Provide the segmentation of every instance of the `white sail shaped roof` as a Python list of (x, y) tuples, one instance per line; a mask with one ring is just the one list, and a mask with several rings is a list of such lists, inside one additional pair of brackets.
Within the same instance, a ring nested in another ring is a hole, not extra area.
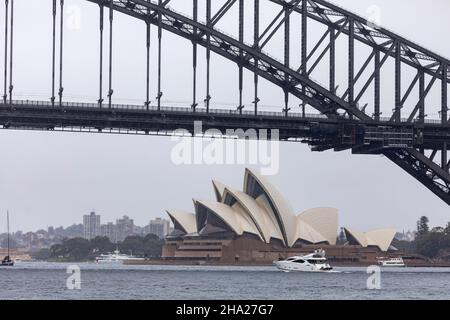
[(294, 239), (296, 239), (294, 243), (300, 240), (302, 240), (312, 244), (323, 243), (327, 242), (327, 239), (310, 225), (306, 222), (301, 220), (299, 216), (297, 219), (296, 227), (296, 231), (294, 235)]
[(258, 204), (256, 200), (247, 194), (240, 191), (234, 190), (226, 186), (224, 193), (224, 202), (228, 205), (236, 206), (233, 204), (233, 200), (239, 204), (245, 211), (248, 216), (250, 216), (256, 227), (260, 233), (263, 240), (268, 244), (272, 238), (283, 240), (280, 229), (277, 226), (276, 221), (272, 220), (269, 216), (269, 212), (263, 207)]
[(174, 210), (168, 210), (166, 211), (169, 216), (174, 224), (175, 225), (177, 225), (182, 228), (185, 233), (189, 234), (197, 232), (196, 217), (196, 215), (192, 213), (182, 211)]
[(214, 190), (216, 197), (217, 202), (223, 202), (222, 199), (225, 188), (225, 185), (218, 181), (214, 180), (212, 181)]
[(258, 230), (254, 224), (249, 220), (242, 216), (242, 214), (226, 204), (212, 201), (196, 200), (196, 208), (202, 206), (210, 211), (208, 212), (213, 214), (226, 224), (234, 233), (238, 235), (242, 235), (246, 232), (259, 236), (260, 234)]
[(244, 192), (256, 199), (262, 195), (264, 195), (267, 199), (277, 220), (279, 226), (286, 246), (292, 246), (296, 241), (295, 237), (296, 235), (296, 224), (297, 220), (292, 208), (277, 189), (263, 176), (249, 169), (246, 169), (244, 184)]
[(396, 229), (377, 229), (379, 230), (374, 230), (367, 233), (368, 243), (369, 245), (373, 245), (377, 246), (383, 251), (388, 251), (389, 248), (394, 238), (396, 233)]
[(338, 223), (338, 210), (334, 208), (316, 208), (305, 211), (298, 216), (299, 220), (299, 224), (306, 222), (307, 223), (325, 238), (330, 245), (335, 245), (337, 240), (337, 234), (339, 226)]
[(389, 248), (394, 238), (396, 233), (396, 229), (379, 229), (371, 231), (365, 233), (354, 230), (345, 227), (345, 231), (348, 237), (352, 237), (357, 243), (363, 247), (373, 246), (377, 246), (381, 251), (388, 251)]
[(368, 243), (366, 235), (364, 232), (362, 232), (348, 228), (344, 228), (345, 231), (348, 239), (349, 235), (351, 237), (358, 243), (362, 246), (365, 247), (369, 246), (368, 245)]

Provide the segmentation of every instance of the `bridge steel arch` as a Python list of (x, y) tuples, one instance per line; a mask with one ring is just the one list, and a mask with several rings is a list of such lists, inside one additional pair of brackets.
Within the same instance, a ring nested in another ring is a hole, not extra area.
[[(450, 162), (448, 156), (448, 143), (450, 143), (450, 122), (448, 118), (447, 85), (450, 81), (450, 61), (414, 43), (324, 0), (268, 0), (281, 6), (280, 13), (263, 33), (268, 35), (266, 39), (258, 38), (252, 46), (219, 31), (214, 26), (237, 1), (227, 0), (218, 12), (205, 25), (167, 7), (171, 0), (155, 2), (140, 0), (86, 0), (106, 7), (110, 6), (115, 10), (160, 27), (204, 47), (249, 70), (273, 83), (329, 117), (338, 117), (347, 116), (365, 123), (381, 123), (384, 127), (387, 123), (381, 119), (380, 103), (380, 70), (388, 57), (395, 59), (395, 108), (388, 122), (389, 127), (408, 127), (414, 135), (414, 144), (404, 147), (381, 145), (377, 142), (353, 147), (353, 152), (361, 154), (383, 154), (423, 184), (450, 206)], [(306, 29), (307, 19), (312, 19), (327, 26), (328, 30), (311, 51), (307, 52), (306, 45), (307, 30), (302, 31), (302, 64), (296, 71), (289, 66), (289, 16), (295, 12), (302, 15), (302, 29)], [(440, 81), (442, 94), (441, 122), (444, 132), (436, 132), (439, 141), (431, 147), (423, 145), (421, 141), (426, 125), (425, 100), (435, 81)], [(347, 35), (349, 42), (349, 79), (348, 88), (343, 96), (339, 97), (335, 89), (335, 42), (341, 33)], [(276, 60), (263, 52), (261, 42), (267, 43), (276, 31), (285, 26), (285, 63)], [(326, 53), (330, 54), (330, 85), (327, 89), (310, 78), (310, 72), (323, 60)], [(355, 58), (354, 46), (355, 40), (374, 49), (357, 74), (353, 63)], [(370, 116), (356, 104), (371, 84), (375, 82), (374, 113)], [(408, 90), (402, 95), (401, 67), (403, 63), (417, 70), (417, 75), (409, 85)], [(402, 108), (416, 86), (420, 87), (419, 99), (407, 119), (402, 119)], [(373, 59), (374, 71), (358, 95), (355, 91), (355, 84)], [(329, 37), (329, 43), (309, 70), (307, 65), (310, 58)], [(310, 141), (316, 151), (333, 148), (338, 151), (343, 149), (333, 144), (317, 145)], [(433, 77), (425, 88), (425, 74)], [(440, 165), (435, 162), (437, 152), (441, 153)], [(255, 12), (255, 29), (260, 20)], [(259, 0), (255, 0), (255, 10), (257, 10)], [(431, 154), (426, 156), (426, 149), (431, 150)], [(289, 111), (287, 102), (285, 112)], [(241, 16), (243, 8), (239, 7)]]
[[(1, 123), (4, 128), (17, 127), (46, 128), (50, 130), (56, 126), (82, 125), (83, 121), (99, 129), (118, 124), (122, 127), (141, 128), (148, 133), (147, 120), (158, 118), (159, 123), (172, 121), (171, 128), (178, 123), (183, 123), (187, 126), (196, 119), (203, 119), (210, 125), (223, 126), (222, 118), (229, 123), (241, 124), (246, 121), (258, 127), (283, 128), (282, 139), (303, 137), (314, 151), (334, 150), (339, 151), (351, 149), (354, 154), (382, 154), (406, 171), (450, 206), (450, 163), (448, 153), (450, 142), (450, 122), (448, 116), (448, 85), (450, 81), (450, 61), (424, 48), (354, 14), (324, 0), (266, 0), (279, 6), (280, 11), (264, 31), (259, 28), (259, 0), (254, 0), (254, 44), (244, 43), (243, 30), (244, 0), (227, 0), (214, 15), (211, 11), (211, 0), (206, 0), (209, 13), (206, 23), (199, 22), (195, 11), (193, 18), (174, 11), (168, 6), (172, 0), (86, 0), (100, 6), (101, 18), (103, 29), (103, 9), (110, 9), (110, 20), (112, 25), (112, 12), (116, 11), (141, 20), (147, 24), (147, 51), (149, 44), (149, 25), (157, 26), (160, 34), (163, 29), (191, 41), (195, 49), (199, 45), (239, 65), (240, 96), (242, 101), (242, 69), (246, 68), (255, 74), (255, 114), (244, 113), (241, 100), (236, 116), (210, 114), (209, 106), (206, 113), (195, 113), (196, 104), (194, 99), (192, 114), (172, 115), (160, 108), (161, 91), (158, 87), (158, 116), (149, 109), (149, 100), (147, 91), (147, 113), (136, 113), (114, 110), (108, 114), (108, 109), (70, 110), (60, 102), (62, 114), (56, 108), (29, 106), (25, 103), (13, 103), (10, 85), (10, 101), (8, 106), (5, 96), (0, 114)], [(285, 92), (285, 117), (267, 119), (258, 112), (257, 77), (261, 77), (273, 83)], [(380, 85), (382, 68), (388, 59), (394, 59), (395, 96), (394, 109), (389, 117), (382, 117)], [(336, 87), (336, 40), (344, 35), (348, 38), (348, 86), (343, 95), (338, 95)], [(290, 41), (291, 17), (295, 14), (301, 15), (301, 66), (293, 68), (290, 61), (291, 49)], [(215, 26), (234, 5), (239, 7), (239, 39), (221, 32)], [(441, 93), (440, 121), (427, 121), (427, 97), (436, 83), (440, 83)], [(265, 53), (264, 48), (278, 30), (284, 30), (284, 61), (279, 61)], [(314, 47), (308, 49), (308, 22), (312, 20), (319, 23), (327, 29)], [(313, 72), (321, 62), (329, 64), (329, 84), (325, 86), (312, 79)], [(290, 118), (289, 93), (303, 101), (303, 118), (296, 119)], [(355, 64), (356, 43), (366, 46), (372, 52), (358, 70)], [(372, 85), (374, 89), (373, 114), (368, 113), (368, 105), (360, 107), (359, 103)], [(403, 90), (402, 66), (407, 66), (417, 72), (414, 79), (408, 83), (407, 90)], [(306, 119), (304, 110), (307, 104), (325, 115), (325, 119)], [(362, 83), (363, 73), (372, 71), (367, 81)], [(45, 119), (44, 125), (35, 123), (37, 118)], [(112, 92), (110, 79), (109, 104), (110, 110)], [(418, 89), (418, 100), (411, 96)], [(413, 110), (409, 114), (405, 112), (408, 106)], [(313, 136), (318, 124), (318, 136)], [(357, 84), (363, 84), (361, 89), (357, 91)], [(101, 108), (102, 95), (101, 89), (99, 103)], [(193, 0), (195, 10), (198, 0)], [(126, 115), (131, 120), (126, 124)], [(60, 101), (63, 96), (60, 88)], [(210, 98), (208, 92), (207, 105)]]

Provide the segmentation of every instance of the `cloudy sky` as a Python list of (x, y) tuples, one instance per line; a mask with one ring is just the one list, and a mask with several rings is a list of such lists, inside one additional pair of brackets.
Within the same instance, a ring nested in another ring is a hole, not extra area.
[[(13, 230), (27, 230), (80, 223), (83, 215), (94, 209), (101, 215), (103, 222), (113, 221), (120, 216), (126, 214), (134, 218), (137, 224), (144, 225), (152, 218), (165, 216), (164, 210), (171, 208), (192, 210), (192, 198), (214, 198), (210, 179), (216, 179), (236, 188), (242, 188), (244, 166), (175, 165), (171, 160), (171, 152), (175, 144), (169, 138), (89, 134), (0, 131), (0, 218), (10, 209)], [(450, 220), (449, 207), (406, 173), (381, 156), (355, 156), (347, 152), (312, 153), (306, 145), (286, 143), (280, 147), (280, 171), (270, 178), (292, 204), (296, 212), (319, 206), (339, 207), (341, 224), (364, 230), (381, 227), (394, 227), (400, 230), (414, 228), (417, 217), (428, 214), (433, 225), (441, 225)], [(51, 36), (51, 0), (16, 0), (15, 69), (15, 97), (48, 100), (50, 96)], [(98, 7), (83, 0), (68, 0), (66, 4), (64, 88), (66, 99), (95, 102), (98, 97)], [(450, 44), (444, 40), (450, 27), (448, 16), (450, 5), (447, 0), (433, 0), (433, 6), (424, 6), (421, 0), (341, 0), (338, 4), (364, 16), (373, 12), (374, 4), (379, 10), (382, 25), (446, 57), (450, 57)], [(144, 23), (116, 14), (114, 42), (114, 76), (115, 102), (142, 104), (145, 98), (145, 30)], [(190, 104), (191, 48), (188, 42), (164, 33), (163, 82), (164, 104)], [(236, 66), (218, 57), (213, 57), (212, 93), (214, 105), (232, 105), (236, 104)], [(262, 81), (261, 103), (267, 107), (281, 104), (282, 91)], [(245, 103), (250, 106), (252, 99), (251, 74), (246, 73), (246, 86)], [(174, 0), (173, 8), (185, 12), (190, 10), (190, 1)], [(220, 27), (231, 33), (235, 30), (233, 12)], [(276, 56), (283, 52), (276, 38), (267, 51)], [(268, 4), (263, 10), (264, 21), (268, 21), (274, 12)], [(204, 80), (204, 69), (199, 68), (199, 83)], [(152, 76), (152, 97), (156, 96), (155, 80)], [(156, 60), (152, 58), (152, 75), (156, 73), (155, 64)], [(0, 231), (6, 230), (1, 218)], [(251, 31), (246, 36), (251, 42)], [(152, 51), (153, 58), (156, 52), (154, 45)], [(202, 87), (198, 97), (203, 97)], [(1, 16), (0, 26), (5, 22)]]

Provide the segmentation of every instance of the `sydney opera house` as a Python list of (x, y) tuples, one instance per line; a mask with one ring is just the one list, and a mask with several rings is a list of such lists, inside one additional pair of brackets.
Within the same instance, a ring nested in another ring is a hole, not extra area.
[(243, 191), (236, 190), (216, 181), (212, 181), (216, 199), (215, 201), (193, 199), (195, 213), (173, 210), (166, 211), (174, 224), (174, 231), (167, 237), (162, 256), (166, 259), (180, 260), (213, 261), (221, 263), (266, 263), (296, 254), (308, 253), (317, 248), (324, 248), (327, 252), (328, 258), (332, 260), (370, 262), (378, 256), (392, 249), (391, 244), (396, 232), (391, 229), (377, 230), (365, 233), (344, 227), (345, 241), (337, 244), (339, 225), (337, 208), (313, 208), (296, 215), (289, 203), (277, 189), (263, 176), (252, 170), (246, 169), (245, 173)]

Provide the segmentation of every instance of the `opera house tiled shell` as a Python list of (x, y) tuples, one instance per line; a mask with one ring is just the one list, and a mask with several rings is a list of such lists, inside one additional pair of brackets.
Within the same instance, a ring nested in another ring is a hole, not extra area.
[(370, 231), (365, 233), (347, 228), (344, 228), (347, 240), (348, 240), (349, 244), (358, 245), (364, 247), (368, 247), (372, 246), (377, 247), (382, 251), (388, 251), (394, 238), (396, 233), (396, 229), (382, 229)]
[(255, 237), (265, 243), (278, 243), (287, 248), (292, 247), (299, 243), (304, 244), (322, 244), (335, 245), (338, 231), (338, 210), (333, 208), (317, 208), (308, 210), (300, 214), (296, 215), (290, 205), (276, 188), (263, 176), (247, 168), (245, 174), (243, 191), (235, 190), (217, 181), (212, 181), (217, 201), (194, 200), (195, 214), (176, 210), (168, 210), (167, 212), (174, 224), (174, 232), (169, 236), (174, 237), (207, 237), (230, 238), (248, 235)]

